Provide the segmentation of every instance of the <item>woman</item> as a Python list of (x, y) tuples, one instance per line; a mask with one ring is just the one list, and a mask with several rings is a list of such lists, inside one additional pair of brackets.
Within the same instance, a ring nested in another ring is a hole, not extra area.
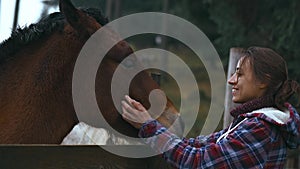
[(239, 61), (236, 68), (236, 71), (227, 82), (232, 86), (233, 102), (242, 104), (230, 112), (234, 119), (228, 128), (210, 135), (187, 139), (180, 139), (175, 135), (171, 133), (164, 127), (151, 117), (144, 107), (140, 103), (133, 100), (128, 96), (124, 96), (126, 101), (122, 101), (123, 118), (135, 127), (140, 129), (139, 136), (145, 138), (145, 142), (157, 151), (162, 153), (168, 162), (178, 168), (259, 168), (283, 168), (286, 161), (287, 148), (297, 148), (300, 143), (300, 119), (298, 114), (288, 101), (296, 96), (299, 99), (300, 88), (298, 83), (288, 79), (288, 76), (286, 64), (282, 57), (269, 48), (252, 47), (244, 51), (243, 57)]

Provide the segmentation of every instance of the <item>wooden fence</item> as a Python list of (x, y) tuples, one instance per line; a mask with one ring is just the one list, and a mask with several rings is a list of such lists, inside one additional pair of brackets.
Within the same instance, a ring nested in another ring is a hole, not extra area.
[[(0, 168), (3, 169), (171, 169), (172, 167), (165, 162), (163, 158), (159, 155), (151, 157), (143, 158), (130, 158), (118, 156), (106, 151), (98, 146), (78, 146), (42, 145), (0, 145)], [(128, 149), (131, 151), (133, 147), (131, 146), (114, 146), (114, 148), (123, 149), (122, 151)], [(152, 151), (150, 147), (148, 151)]]
[[(170, 165), (166, 163), (160, 155), (144, 158), (130, 158), (118, 156), (106, 151), (98, 146), (70, 146), (48, 145), (0, 145), (0, 169), (173, 169)], [(292, 151), (288, 151), (288, 159), (285, 168), (288, 169), (299, 169), (299, 150), (294, 150)], [(115, 148), (123, 149), (125, 152), (128, 148), (132, 150), (132, 146), (115, 146)]]

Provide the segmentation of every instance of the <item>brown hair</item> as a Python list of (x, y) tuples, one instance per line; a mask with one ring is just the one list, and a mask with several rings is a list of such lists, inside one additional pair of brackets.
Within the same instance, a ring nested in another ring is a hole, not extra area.
[(281, 56), (271, 49), (267, 48), (257, 47), (251, 47), (244, 51), (242, 65), (245, 60), (249, 61), (255, 76), (258, 81), (268, 84), (268, 88), (265, 95), (273, 95), (276, 106), (281, 110), (285, 109), (284, 103), (289, 101), (295, 95), (296, 101), (295, 106), (299, 105), (300, 88), (299, 84), (295, 81), (288, 78), (288, 73), (287, 66), (285, 60)]

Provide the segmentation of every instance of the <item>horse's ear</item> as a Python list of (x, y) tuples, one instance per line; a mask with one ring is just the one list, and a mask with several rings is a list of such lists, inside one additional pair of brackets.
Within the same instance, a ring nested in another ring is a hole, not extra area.
[(73, 4), (72, 4), (70, 0), (60, 0), (59, 5), (60, 10), (64, 15), (68, 23), (77, 31), (79, 35), (84, 37), (87, 38), (95, 32), (101, 27), (99, 23), (93, 18), (89, 16), (83, 12), (75, 8)]

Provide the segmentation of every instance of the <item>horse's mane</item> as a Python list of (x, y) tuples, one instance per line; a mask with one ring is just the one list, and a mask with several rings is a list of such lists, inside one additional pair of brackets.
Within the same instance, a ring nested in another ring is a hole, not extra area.
[[(64, 15), (60, 12), (55, 12), (43, 18), (38, 22), (29, 26), (25, 26), (24, 28), (19, 27), (14, 31), (13, 31), (9, 39), (3, 41), (0, 45), (0, 65), (7, 61), (8, 60), (20, 49), (24, 46), (42, 38), (45, 37), (53, 32), (57, 30), (61, 31), (63, 30), (64, 22), (65, 24)], [(108, 18), (104, 17), (102, 13), (99, 9), (91, 8), (86, 9), (82, 8), (81, 10), (83, 11), (97, 20), (101, 25), (106, 25), (104, 24), (108, 23)]]

